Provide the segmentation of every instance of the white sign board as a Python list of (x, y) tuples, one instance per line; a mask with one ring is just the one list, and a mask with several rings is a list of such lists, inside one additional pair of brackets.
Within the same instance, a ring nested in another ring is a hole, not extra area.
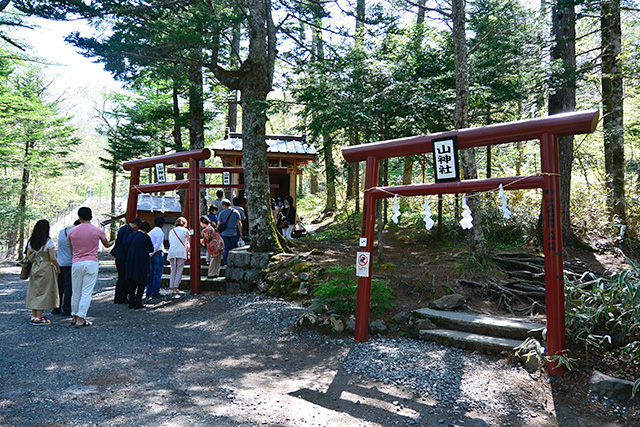
[(445, 138), (447, 139), (435, 140), (433, 142), (433, 155), (435, 178), (436, 183), (441, 182), (459, 181), (458, 161), (457, 150), (457, 141), (455, 137)]
[(156, 163), (155, 166), (157, 178), (157, 182), (162, 183), (166, 182), (166, 178), (165, 171), (164, 163)]
[(356, 277), (369, 277), (370, 262), (371, 256), (370, 252), (357, 252), (356, 271)]
[(229, 186), (231, 183), (231, 177), (230, 172), (226, 171), (224, 172), (223, 173), (223, 186)]
[(360, 247), (366, 247), (367, 245), (367, 238), (365, 237), (361, 237), (360, 240)]

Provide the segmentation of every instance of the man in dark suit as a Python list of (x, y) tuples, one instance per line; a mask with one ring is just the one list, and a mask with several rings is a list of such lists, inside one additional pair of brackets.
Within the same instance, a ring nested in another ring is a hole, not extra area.
[(150, 255), (153, 251), (153, 245), (148, 234), (151, 229), (150, 223), (143, 221), (138, 225), (138, 230), (129, 236), (125, 243), (127, 249), (126, 266), (126, 276), (128, 284), (128, 297), (129, 303), (128, 307), (137, 309), (143, 308), (142, 299), (145, 288), (149, 282), (150, 266)]
[(114, 304), (124, 304), (128, 303), (128, 287), (126, 277), (126, 259), (127, 255), (125, 245), (127, 238), (133, 233), (138, 230), (138, 226), (142, 221), (136, 217), (134, 220), (120, 228), (117, 234), (116, 242), (114, 248), (111, 253), (115, 258), (118, 277), (115, 289)]

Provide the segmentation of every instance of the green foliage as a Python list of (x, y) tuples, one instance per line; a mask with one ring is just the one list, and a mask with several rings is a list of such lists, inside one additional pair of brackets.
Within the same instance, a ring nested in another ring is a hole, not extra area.
[[(355, 276), (355, 266), (344, 267), (336, 266), (324, 268), (325, 281), (316, 285), (314, 292), (315, 296), (319, 302), (326, 304), (329, 308), (345, 314), (353, 313), (355, 309), (357, 292), (357, 279)], [(371, 287), (371, 311), (379, 313), (393, 307), (393, 293), (388, 281), (383, 280), (373, 279)]]
[(575, 363), (577, 359), (568, 356), (568, 349), (564, 353), (551, 356), (547, 356), (547, 361), (556, 363), (556, 367), (566, 366), (567, 370), (571, 371), (575, 369)]
[[(627, 352), (634, 351), (637, 345), (633, 343), (640, 340), (640, 275), (636, 264), (629, 260), (630, 269), (617, 273), (609, 278), (598, 278), (591, 275), (588, 280), (572, 282), (566, 279), (566, 306), (567, 314), (566, 318), (568, 334), (574, 341), (580, 341), (599, 348), (617, 348), (624, 347)], [(635, 350), (637, 357), (639, 350)]]

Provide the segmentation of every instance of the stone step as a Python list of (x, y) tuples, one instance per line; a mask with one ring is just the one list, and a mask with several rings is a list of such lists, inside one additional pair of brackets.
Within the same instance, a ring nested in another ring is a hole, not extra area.
[(443, 329), (420, 330), (420, 338), (427, 341), (432, 341), (449, 346), (491, 354), (500, 353), (504, 351), (513, 352), (514, 348), (520, 345), (523, 341), (519, 340), (482, 335), (467, 332)]
[[(201, 265), (201, 274), (206, 276), (208, 272), (208, 264), (204, 263), (202, 264)], [(183, 275), (186, 276), (190, 276), (190, 272), (191, 266), (189, 265), (185, 265), (183, 271)], [(169, 265), (165, 265), (163, 269), (163, 274), (170, 274), (170, 267)], [(226, 272), (226, 266), (221, 266), (220, 269), (220, 276), (225, 276)]]
[[(225, 277), (220, 277), (210, 278), (206, 276), (201, 276), (200, 280), (201, 284), (201, 289), (204, 291), (222, 291), (226, 290), (226, 281)], [(190, 276), (185, 276), (183, 275), (179, 289), (184, 290), (190, 290)], [(162, 287), (169, 287), (170, 276), (168, 274), (162, 275), (161, 284)]]
[(437, 327), (444, 329), (451, 329), (469, 332), (477, 334), (523, 340), (530, 336), (542, 341), (542, 331), (546, 327), (544, 324), (531, 322), (523, 320), (497, 317), (460, 312), (443, 311), (426, 308), (414, 310), (414, 317), (430, 319)]

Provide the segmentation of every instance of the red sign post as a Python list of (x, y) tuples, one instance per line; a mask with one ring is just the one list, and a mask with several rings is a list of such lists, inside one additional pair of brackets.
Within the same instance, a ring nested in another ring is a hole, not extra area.
[[(543, 194), (543, 214), (548, 355), (561, 355), (566, 348), (562, 243), (560, 205), (560, 178), (557, 137), (589, 133), (595, 130), (599, 117), (598, 109), (590, 111), (566, 113), (546, 117), (422, 136), (399, 139), (347, 147), (341, 151), (347, 163), (366, 161), (366, 172), (360, 254), (372, 254), (375, 219), (375, 200), (397, 196), (409, 196), (477, 192), (497, 190), (501, 183), (505, 190), (540, 188)], [(433, 152), (433, 141), (456, 137), (459, 149), (540, 139), (541, 173), (529, 176), (421, 184), (377, 188), (379, 160)], [(355, 340), (363, 343), (368, 337), (368, 328), (371, 286), (371, 263), (368, 263), (368, 271), (358, 275)], [(552, 360), (549, 364), (549, 375), (560, 376), (566, 369)]]

